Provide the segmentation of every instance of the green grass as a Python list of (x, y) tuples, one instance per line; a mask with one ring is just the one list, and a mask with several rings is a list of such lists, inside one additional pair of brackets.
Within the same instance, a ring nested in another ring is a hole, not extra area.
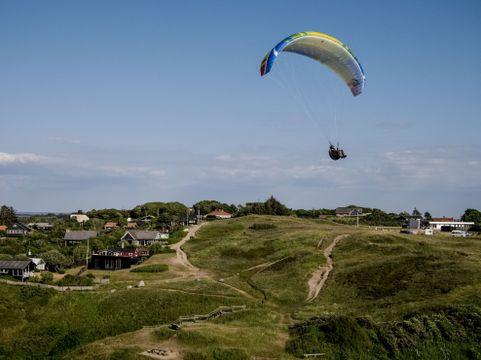
[(164, 272), (168, 270), (168, 265), (164, 264), (154, 264), (152, 265), (147, 265), (134, 268), (130, 270), (131, 272), (140, 273), (155, 273)]
[[(215, 272), (228, 283), (235, 284), (243, 283), (242, 288), (247, 289), (254, 295), (264, 297), (269, 301), (283, 306), (294, 307), (303, 302), (306, 296), (308, 278), (313, 270), (325, 261), (322, 250), (338, 232), (339, 228), (330, 224), (288, 217), (260, 216), (249, 216), (226, 221), (212, 223), (198, 232), (196, 238), (188, 242), (184, 247), (193, 263), (200, 268), (206, 268)], [(275, 262), (272, 266), (261, 267), (249, 270), (253, 266)], [(320, 249), (317, 248), (320, 238), (324, 239)]]
[(400, 320), (381, 323), (374, 322), (368, 318), (356, 318), (345, 316), (325, 316), (314, 318), (291, 327), (290, 331), (291, 337), (286, 347), (287, 351), (299, 357), (307, 353), (324, 353), (326, 359), (348, 358), (379, 359), (460, 358), (470, 358), (477, 359), (481, 357), (480, 347), (481, 309), (477, 307), (458, 306), (426, 310), (420, 313), (408, 314)]
[[(102, 290), (92, 293), (58, 293), (41, 289), (0, 285), (0, 358), (64, 358), (138, 359), (140, 352), (154, 346), (177, 346), (185, 359), (252, 358), (293, 359), (309, 352), (323, 352), (325, 359), (396, 359), (481, 358), (481, 240), (477, 238), (459, 239), (442, 235), (432, 237), (403, 235), (395, 231), (385, 231), (334, 224), (328, 221), (268, 216), (247, 216), (208, 224), (183, 246), (191, 262), (203, 271), (199, 280), (175, 265), (162, 272), (137, 273), (121, 270), (111, 273), (109, 289), (119, 289), (114, 293)], [(178, 333), (164, 327), (139, 330), (145, 325), (167, 324), (181, 315), (206, 314), (219, 305), (247, 304), (248, 310), (182, 328)], [(314, 301), (306, 303), (307, 283), (313, 271), (326, 262), (322, 251), (340, 234), (347, 234), (333, 250), (334, 268), (319, 295)], [(157, 254), (137, 268), (165, 268), (175, 254)], [(134, 285), (145, 279), (146, 288), (126, 290), (126, 285)], [(248, 299), (227, 284), (251, 294)], [(106, 272), (90, 271), (99, 277)]]
[(183, 315), (198, 313), (207, 313), (221, 305), (242, 303), (234, 299), (209, 297), (197, 295), (138, 289), (118, 291), (114, 293), (59, 293), (36, 288), (0, 285), (0, 357), (13, 358), (34, 358), (59, 357), (80, 346), (98, 339), (140, 329), (142, 326), (168, 323)]

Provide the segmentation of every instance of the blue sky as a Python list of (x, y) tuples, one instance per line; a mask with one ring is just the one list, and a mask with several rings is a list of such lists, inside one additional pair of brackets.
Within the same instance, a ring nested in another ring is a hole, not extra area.
[[(157, 1), (0, 1), (0, 201), (21, 210), (58, 211), (111, 207), (132, 207), (141, 202), (178, 200), (190, 204), (209, 197), (231, 203), (261, 200), (272, 194), (291, 207), (320, 208), (354, 203), (396, 211), (411, 210), (414, 206), (437, 215), (458, 216), (468, 207), (481, 207), (481, 100), (479, 64), (481, 60), (481, 1), (311, 1), (295, 2), (269, 1), (185, 1), (179, 2)], [(319, 72), (319, 92), (311, 91), (310, 77), (316, 64), (291, 59), (300, 75), (297, 80), (322, 120), (320, 128), (308, 120), (296, 102), (270, 79), (261, 79), (258, 68), (265, 53), (286, 35), (305, 30), (322, 31), (340, 38), (351, 47), (365, 68), (367, 79), (365, 92), (357, 98), (345, 97), (339, 80), (321, 68)], [(349, 155), (345, 161), (328, 161), (325, 133), (332, 131), (331, 110), (323, 110), (342, 99), (337, 111), (342, 143)]]

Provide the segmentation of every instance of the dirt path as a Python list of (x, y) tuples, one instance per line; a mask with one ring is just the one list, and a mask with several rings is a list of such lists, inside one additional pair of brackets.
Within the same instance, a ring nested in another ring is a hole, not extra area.
[(242, 272), (249, 271), (260, 268), (262, 271), (277, 263), (282, 261), (285, 260), (291, 256), (287, 256), (280, 259), (274, 261), (268, 262), (253, 266), (245, 270), (241, 270), (244, 271)]
[(181, 248), (185, 243), (193, 237), (200, 228), (207, 223), (202, 223), (198, 225), (194, 225), (190, 228), (189, 228), (187, 233), (182, 240), (174, 244), (170, 245), (170, 248), (176, 251), (176, 258), (172, 261), (175, 263), (183, 266), (191, 270), (198, 271), (200, 270), (192, 264), (190, 262), (187, 257), (186, 253)]
[(221, 285), (231, 289), (237, 292), (243, 296), (247, 298), (252, 298), (254, 297), (245, 291), (227, 283), (226, 282), (215, 279), (214, 275), (208, 271), (200, 269), (195, 266), (189, 261), (186, 253), (182, 250), (182, 246), (195, 235), (198, 230), (208, 222), (204, 222), (199, 225), (195, 225), (191, 227), (187, 233), (182, 239), (182, 240), (174, 244), (170, 245), (170, 248), (176, 251), (176, 257), (171, 259), (170, 261), (172, 265), (179, 265), (187, 270), (186, 272), (183, 272), (182, 278), (188, 277), (192, 277), (196, 279), (209, 279), (214, 281)]
[(305, 302), (311, 302), (316, 298), (323, 287), (329, 275), (333, 268), (333, 263), (331, 255), (334, 248), (340, 240), (348, 235), (345, 234), (336, 236), (329, 246), (325, 248), (323, 253), (326, 258), (326, 266), (320, 266), (312, 275), (308, 282), (309, 292)]

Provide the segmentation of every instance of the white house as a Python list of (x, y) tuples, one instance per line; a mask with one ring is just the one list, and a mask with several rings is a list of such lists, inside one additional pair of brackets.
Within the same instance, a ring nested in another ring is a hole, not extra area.
[(474, 222), (469, 222), (457, 221), (453, 219), (449, 219), (448, 218), (444, 219), (432, 219), (437, 221), (430, 221), (429, 223), (431, 228), (436, 231), (441, 231), (443, 227), (459, 230), (469, 230), (470, 227), (474, 225)]
[(35, 269), (39, 271), (45, 271), (46, 269), (46, 264), (44, 260), (40, 258), (30, 258), (30, 259), (35, 265)]
[(121, 239), (122, 243), (127, 243), (134, 246), (148, 246), (154, 244), (152, 243), (161, 242), (163, 239), (159, 231), (139, 230), (130, 230), (125, 232)]
[(87, 215), (83, 214), (71, 214), (70, 217), (70, 219), (75, 219), (76, 221), (80, 223), (86, 222), (90, 219), (89, 218)]

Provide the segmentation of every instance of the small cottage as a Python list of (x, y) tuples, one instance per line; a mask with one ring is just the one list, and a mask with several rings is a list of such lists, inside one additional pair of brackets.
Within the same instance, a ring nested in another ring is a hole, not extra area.
[(122, 243), (127, 244), (134, 246), (148, 246), (153, 244), (162, 240), (162, 235), (159, 231), (141, 230), (127, 230), (121, 239)]
[(35, 268), (35, 264), (30, 260), (24, 261), (0, 261), (0, 274), (13, 276), (22, 280), (22, 281), (32, 276)]
[(75, 245), (80, 244), (87, 241), (89, 239), (98, 236), (98, 232), (96, 231), (75, 231), (67, 230), (64, 236), (64, 239), (65, 245)]

